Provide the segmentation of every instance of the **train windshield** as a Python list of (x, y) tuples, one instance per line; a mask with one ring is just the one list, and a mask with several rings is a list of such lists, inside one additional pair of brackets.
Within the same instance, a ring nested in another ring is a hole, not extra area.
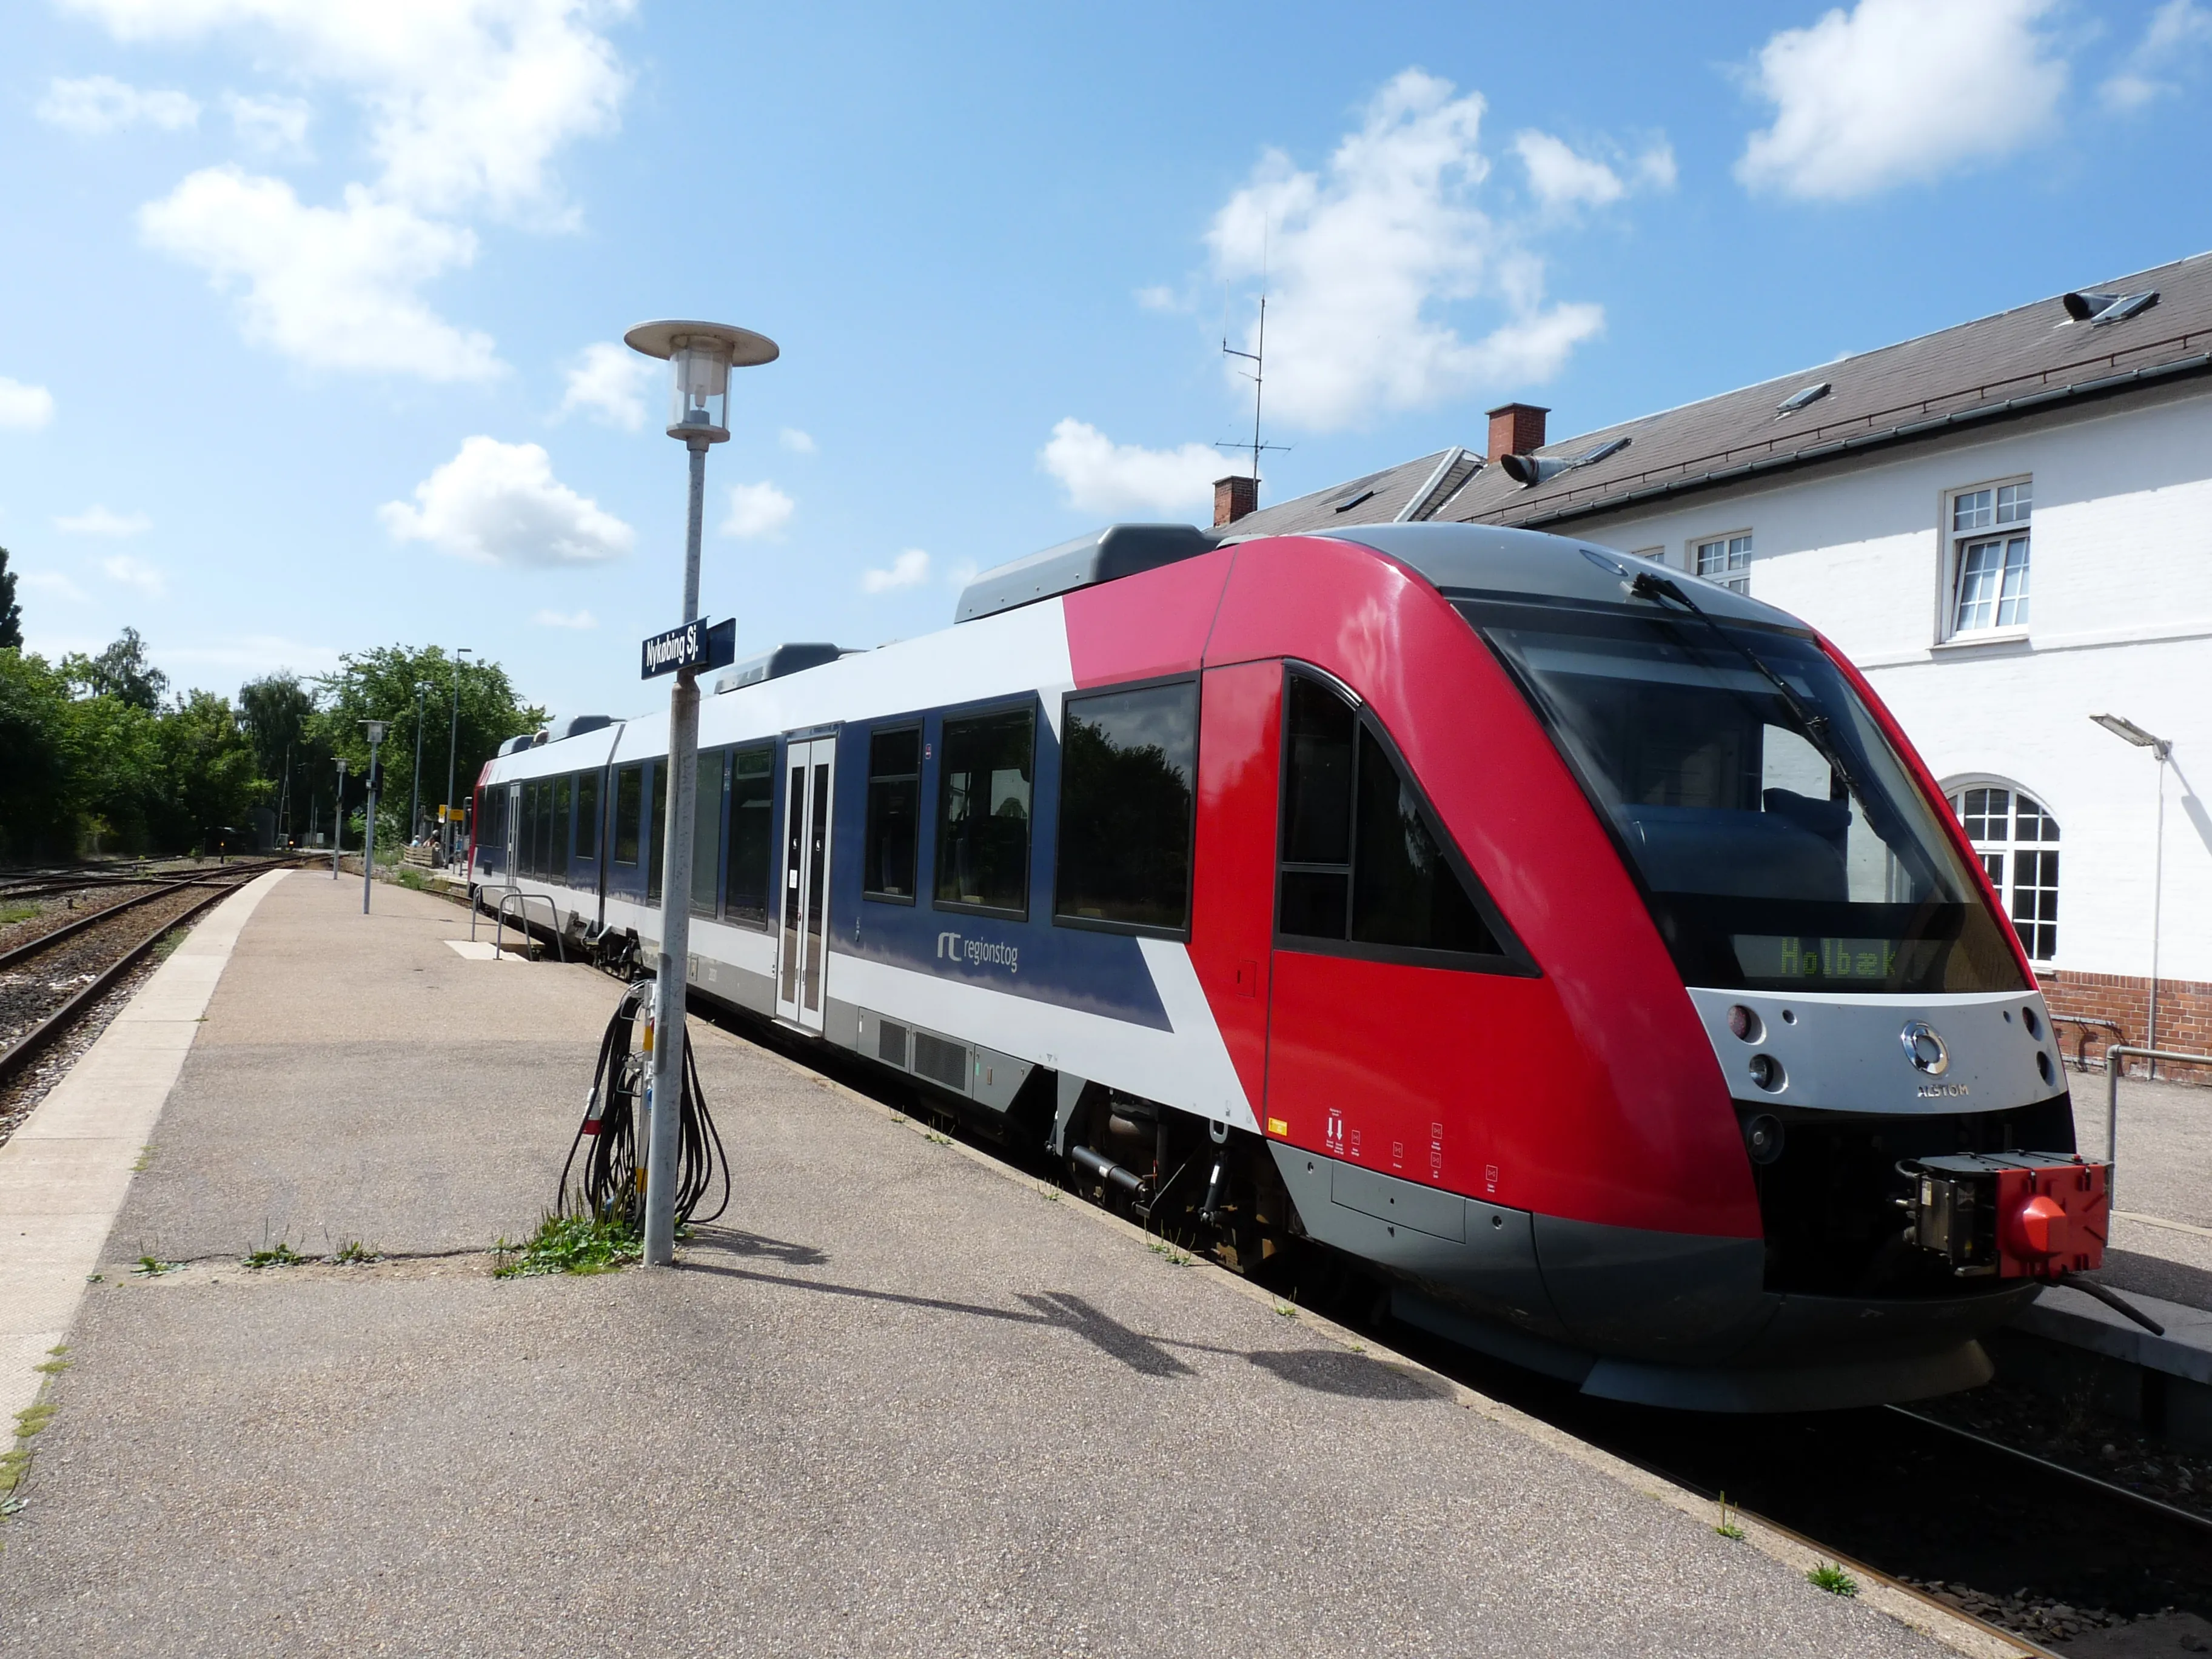
[(1690, 985), (1870, 993), (2012, 991), (2026, 988), (2016, 959), (1936, 812), (1853, 689), (1810, 638), (1679, 612), (1472, 603), (1461, 606), (1518, 677), (1595, 803), (1610, 820), (1641, 877), (1662, 933)]

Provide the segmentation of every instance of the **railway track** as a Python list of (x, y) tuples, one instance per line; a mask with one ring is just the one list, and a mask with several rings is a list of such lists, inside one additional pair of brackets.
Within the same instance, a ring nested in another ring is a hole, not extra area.
[[(4, 1085), (82, 1018), (172, 929), (193, 918), (264, 871), (296, 862), (289, 858), (229, 866), (151, 886), (0, 951), (0, 1085)], [(143, 877), (120, 884), (67, 884), (72, 891), (88, 885), (146, 884)]]

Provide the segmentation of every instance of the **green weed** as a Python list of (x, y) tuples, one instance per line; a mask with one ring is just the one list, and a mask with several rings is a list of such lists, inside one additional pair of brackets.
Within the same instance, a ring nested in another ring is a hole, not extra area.
[(530, 1237), (515, 1243), (502, 1238), (495, 1244), (495, 1276), (502, 1279), (556, 1273), (592, 1274), (616, 1270), (641, 1259), (641, 1237), (635, 1223), (620, 1217), (600, 1219), (580, 1216), (557, 1216), (547, 1214)]
[(1293, 1305), (1278, 1302), (1273, 1307), (1273, 1312), (1279, 1316), (1293, 1319), (1298, 1316), (1298, 1310)]
[(36, 904), (20, 903), (15, 905), (0, 906), (0, 926), (4, 926), (28, 919), (37, 915), (40, 908)]
[(161, 1259), (150, 1253), (138, 1257), (137, 1264), (131, 1270), (134, 1275), (150, 1278), (156, 1277), (178, 1270), (183, 1264)]
[(381, 1260), (381, 1253), (366, 1247), (361, 1241), (355, 1240), (349, 1242), (327, 1258), (331, 1263), (343, 1265), (360, 1265), (370, 1263)]
[(249, 1253), (244, 1257), (243, 1265), (248, 1269), (259, 1269), (303, 1265), (310, 1259), (295, 1251), (285, 1242), (280, 1241)]
[(933, 1131), (925, 1131), (925, 1139), (934, 1145), (949, 1146), (952, 1144), (952, 1137)]
[(1806, 1572), (1806, 1578), (1815, 1587), (1832, 1594), (1847, 1597), (1856, 1596), (1859, 1588), (1856, 1580), (1838, 1564), (1824, 1562)]
[(134, 1173), (143, 1172), (149, 1169), (154, 1158), (155, 1148), (149, 1144), (142, 1147), (141, 1152), (131, 1167)]
[(190, 930), (180, 927), (167, 933), (153, 948), (149, 954), (155, 962), (166, 961), (185, 940)]
[(1714, 1528), (1717, 1533), (1733, 1540), (1742, 1541), (1746, 1536), (1744, 1530), (1738, 1525), (1730, 1521), (1725, 1492), (1719, 1493), (1719, 1519)]

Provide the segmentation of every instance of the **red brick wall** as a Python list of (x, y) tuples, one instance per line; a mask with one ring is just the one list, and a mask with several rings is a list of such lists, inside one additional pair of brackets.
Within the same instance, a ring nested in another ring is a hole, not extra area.
[[(2130, 1046), (2144, 1046), (2148, 1030), (2149, 981), (2148, 977), (2053, 971), (2039, 975), (2051, 1015), (2080, 1014), (2115, 1021), (2121, 1029), (2120, 1041)], [(2212, 982), (2160, 980), (2157, 1044), (2160, 1049), (2212, 1054)], [(2061, 1023), (2056, 1028), (2069, 1060), (2081, 1050), (2087, 1035), (2086, 1056), (2094, 1066), (2114, 1036), (2102, 1027), (2086, 1028)], [(2212, 1068), (2160, 1066), (2160, 1075), (2183, 1081), (2212, 1085)], [(2131, 1073), (2141, 1073), (2144, 1062), (2131, 1062)]]

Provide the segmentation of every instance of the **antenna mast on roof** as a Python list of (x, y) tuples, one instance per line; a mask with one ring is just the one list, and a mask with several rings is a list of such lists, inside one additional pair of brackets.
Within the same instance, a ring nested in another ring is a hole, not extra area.
[(1260, 456), (1262, 451), (1286, 451), (1293, 447), (1263, 442), (1261, 434), (1261, 413), (1264, 383), (1264, 348), (1267, 295), (1263, 289), (1259, 304), (1259, 322), (1255, 352), (1248, 353), (1230, 347), (1224, 332), (1221, 348), (1224, 356), (1249, 361), (1255, 366), (1251, 371), (1238, 371), (1253, 382), (1255, 388), (1255, 417), (1252, 438), (1248, 447), (1243, 441), (1226, 441), (1218, 440), (1214, 447), (1238, 450), (1249, 448), (1251, 453), (1251, 475), (1255, 487), (1255, 501), (1260, 475)]

